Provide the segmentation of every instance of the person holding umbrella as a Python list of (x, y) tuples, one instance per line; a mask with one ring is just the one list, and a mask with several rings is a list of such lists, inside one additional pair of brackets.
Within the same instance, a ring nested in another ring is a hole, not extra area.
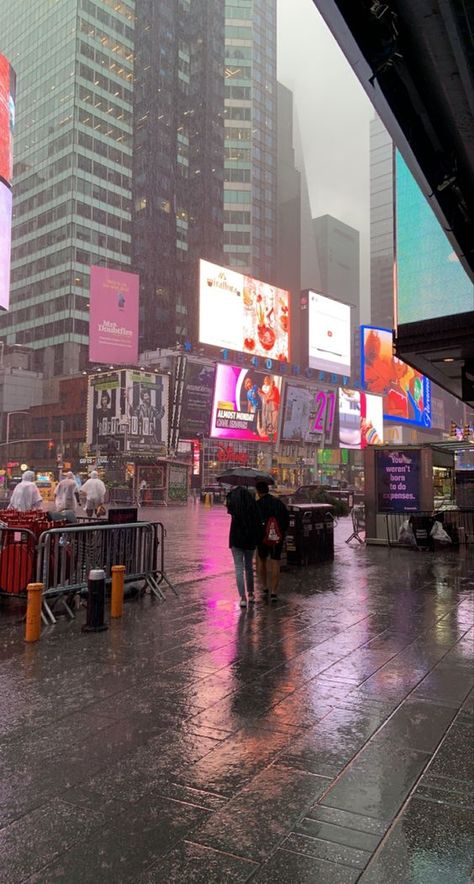
[(255, 603), (254, 586), (253, 560), (256, 547), (263, 537), (263, 525), (260, 518), (255, 499), (246, 487), (240, 485), (233, 488), (228, 494), (226, 500), (227, 510), (231, 517), (231, 522), (229, 536), (229, 546), (232, 552), (234, 563), (237, 587), (239, 594), (241, 608), (247, 608), (247, 597), (249, 605)]

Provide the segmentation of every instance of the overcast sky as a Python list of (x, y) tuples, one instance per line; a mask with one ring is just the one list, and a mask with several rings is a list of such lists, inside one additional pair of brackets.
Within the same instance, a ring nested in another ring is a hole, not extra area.
[(369, 302), (369, 123), (375, 112), (346, 59), (311, 0), (277, 0), (278, 22), (278, 79), (293, 91), (302, 142), (312, 213), (314, 217), (329, 213), (359, 230), (361, 238), (361, 296), (362, 318), (368, 319), (367, 311)]

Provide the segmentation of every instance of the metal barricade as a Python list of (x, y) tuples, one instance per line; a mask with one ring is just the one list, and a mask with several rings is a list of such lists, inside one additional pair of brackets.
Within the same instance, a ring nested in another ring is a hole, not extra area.
[(27, 584), (34, 578), (35, 568), (36, 538), (34, 532), (28, 529), (10, 526), (12, 527), (0, 527), (0, 595), (11, 597), (26, 597)]
[(361, 531), (365, 532), (366, 527), (365, 510), (365, 506), (362, 504), (353, 505), (351, 512), (352, 526), (352, 534), (344, 541), (348, 544), (355, 538), (360, 544), (364, 544), (364, 540), (360, 535)]
[(138, 506), (138, 499), (132, 488), (112, 488), (107, 488), (106, 502), (111, 505), (120, 506)]
[(75, 617), (70, 603), (78, 593), (86, 589), (89, 571), (98, 568), (103, 569), (110, 583), (112, 565), (124, 564), (126, 568), (125, 583), (142, 581), (155, 597), (164, 600), (165, 596), (161, 584), (165, 583), (176, 593), (164, 570), (164, 529), (161, 523), (138, 522), (118, 525), (101, 524), (74, 526), (48, 530), (41, 535), (38, 542), (36, 580), (44, 584), (43, 609), (51, 623), (57, 622), (52, 610), (59, 601), (69, 617)]

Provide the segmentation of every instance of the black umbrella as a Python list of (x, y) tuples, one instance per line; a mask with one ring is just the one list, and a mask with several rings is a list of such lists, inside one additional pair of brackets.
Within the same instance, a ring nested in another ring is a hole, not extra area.
[(223, 484), (246, 486), (254, 486), (258, 481), (262, 481), (274, 486), (275, 482), (271, 475), (263, 471), (248, 467), (236, 467), (230, 469), (225, 473), (217, 477), (217, 481)]

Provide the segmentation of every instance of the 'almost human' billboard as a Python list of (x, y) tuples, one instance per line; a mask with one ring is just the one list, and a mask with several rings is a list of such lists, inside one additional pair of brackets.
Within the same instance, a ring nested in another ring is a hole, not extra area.
[(139, 278), (137, 274), (92, 265), (90, 276), (90, 325), (89, 360), (94, 363), (132, 365), (138, 361), (139, 287)]
[(213, 407), (211, 421), (211, 437), (221, 439), (262, 442), (276, 441), (277, 437), (280, 406), (281, 378), (275, 375), (267, 374), (250, 369), (224, 364), (217, 365)]

